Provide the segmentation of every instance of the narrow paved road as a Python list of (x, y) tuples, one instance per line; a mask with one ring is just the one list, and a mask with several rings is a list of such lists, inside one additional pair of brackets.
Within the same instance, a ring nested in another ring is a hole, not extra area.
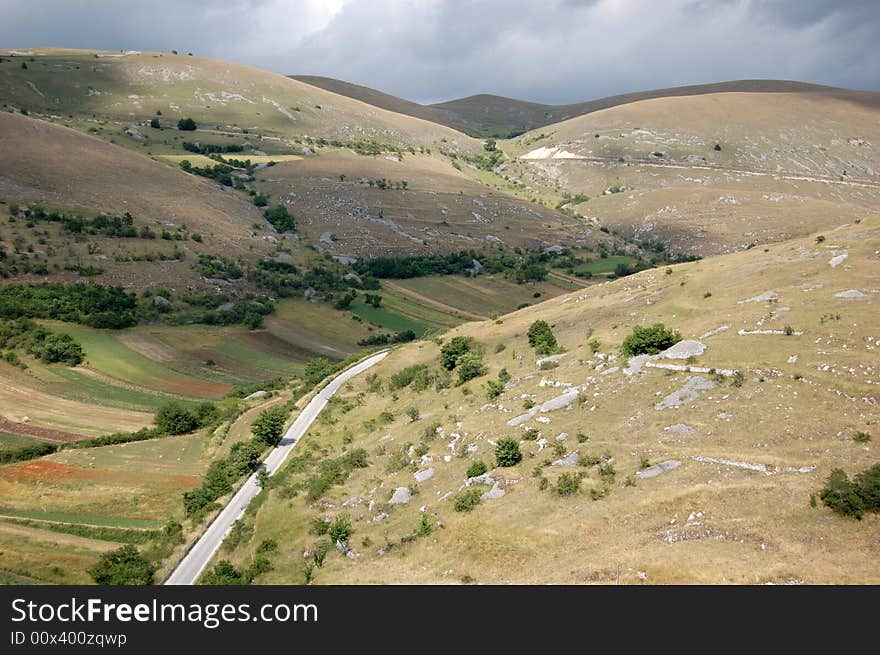
[[(190, 585), (195, 584), (235, 522), (242, 516), (247, 506), (260, 491), (255, 473), (245, 483), (197, 541), (165, 582), (166, 585)], [(299, 440), (314, 421), (332, 396), (350, 379), (371, 367), (386, 357), (387, 351), (374, 355), (341, 373), (312, 398), (286, 433), (279, 444), (264, 460), (267, 473), (271, 476), (279, 469)]]

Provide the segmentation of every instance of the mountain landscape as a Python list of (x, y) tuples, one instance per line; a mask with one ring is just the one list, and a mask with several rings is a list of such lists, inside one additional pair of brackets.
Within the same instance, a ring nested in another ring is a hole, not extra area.
[[(746, 80), (642, 91), (566, 105), (533, 103), (484, 94), (426, 106), (338, 79), (277, 73), (182, 53), (34, 48), (0, 51), (0, 463), (0, 582), (76, 584), (107, 581), (107, 562), (123, 548), (157, 584), (165, 580), (241, 484), (255, 473), (262, 488), (201, 575), (202, 584), (878, 583), (877, 446), (879, 368), (877, 318), (880, 273), (880, 93), (777, 80)], [(260, 461), (328, 380), (368, 354), (388, 350), (388, 356), (338, 389), (276, 474), (261, 473)]]

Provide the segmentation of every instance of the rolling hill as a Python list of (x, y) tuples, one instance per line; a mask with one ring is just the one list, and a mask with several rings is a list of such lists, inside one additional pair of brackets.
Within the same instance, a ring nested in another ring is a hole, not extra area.
[(472, 140), (449, 128), (415, 118), (401, 116), (283, 76), (237, 64), (172, 53), (126, 51), (116, 52), (52, 49), (30, 49), (18, 55), (0, 51), (0, 95), (7, 107), (27, 108), (31, 113), (42, 113), (82, 129), (101, 126), (98, 121), (111, 121), (117, 139), (143, 141), (125, 137), (124, 130), (133, 124), (143, 127), (159, 110), (162, 126), (176, 125), (178, 118), (191, 117), (205, 129), (222, 134), (243, 135), (271, 143), (288, 142), (299, 136), (346, 140), (371, 139), (398, 144), (423, 145), (444, 139), (463, 148), (470, 147)]
[(505, 138), (601, 110), (648, 99), (735, 92), (742, 93), (791, 93), (818, 94), (875, 107), (880, 106), (877, 94), (786, 80), (741, 80), (675, 87), (627, 93), (577, 103), (554, 105), (531, 102), (490, 94), (480, 94), (429, 105), (422, 105), (363, 86), (331, 78), (308, 75), (292, 75), (293, 79), (388, 110), (420, 118), (448, 126), (478, 138), (494, 137)]
[[(240, 535), (220, 557), (245, 565), (256, 546), (269, 539), (280, 545), (260, 583), (520, 583), (876, 583), (880, 521), (875, 514), (856, 522), (809, 503), (834, 467), (853, 474), (877, 463), (876, 444), (857, 435), (877, 432), (880, 361), (875, 341), (880, 218), (874, 216), (849, 227), (748, 251), (646, 272), (563, 296), (491, 321), (464, 324), (438, 339), (402, 346), (330, 404), (253, 515), (243, 518)], [(663, 357), (625, 357), (619, 349), (632, 328), (661, 322), (686, 339)], [(485, 374), (462, 385), (446, 381), (439, 346), (458, 336), (469, 338), (485, 364)], [(325, 552), (319, 526), (345, 515), (351, 524), (347, 556), (332, 550), (316, 566), (312, 554)], [(564, 353), (542, 363), (525, 335), (536, 319), (548, 322)], [(503, 437), (513, 437), (524, 455), (520, 464), (497, 467), (495, 447)], [(325, 485), (320, 479), (353, 452), (363, 452), (367, 464)], [(484, 476), (467, 472), (479, 459), (489, 468)], [(487, 397), (488, 383), (500, 378), (503, 384)]]
[(577, 213), (640, 240), (659, 240), (680, 251), (708, 255), (744, 248), (756, 243), (784, 240), (850, 221), (880, 209), (880, 159), (875, 148), (880, 139), (878, 94), (861, 93), (858, 103), (834, 91), (803, 93), (721, 93), (644, 100), (599, 111), (526, 134), (502, 145), (512, 160), (497, 172), (521, 186), (590, 199), (575, 206)]

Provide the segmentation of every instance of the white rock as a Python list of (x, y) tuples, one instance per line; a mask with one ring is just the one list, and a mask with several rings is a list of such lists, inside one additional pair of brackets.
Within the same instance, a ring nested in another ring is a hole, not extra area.
[(411, 501), (412, 495), (409, 490), (405, 487), (399, 487), (395, 489), (395, 490), (389, 502), (394, 505), (399, 505), (406, 504)]
[(424, 482), (428, 480), (434, 476), (435, 472), (435, 468), (428, 468), (423, 470), (418, 471), (413, 474), (417, 482)]

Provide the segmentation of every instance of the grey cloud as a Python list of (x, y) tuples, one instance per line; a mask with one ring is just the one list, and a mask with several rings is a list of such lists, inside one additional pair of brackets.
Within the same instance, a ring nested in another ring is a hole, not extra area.
[(824, 2), (820, 0), (565, 0), (298, 0), (236, 0), (124, 2), (105, 0), (0, 0), (0, 47), (50, 45), (106, 49), (177, 50), (249, 64), (283, 73), (321, 74), (359, 83), (418, 101), (434, 101), (486, 92), (549, 103), (572, 102), (627, 91), (740, 78), (786, 78), (855, 88), (880, 89), (880, 63), (875, 42), (880, 30), (880, 8), (875, 0)]

